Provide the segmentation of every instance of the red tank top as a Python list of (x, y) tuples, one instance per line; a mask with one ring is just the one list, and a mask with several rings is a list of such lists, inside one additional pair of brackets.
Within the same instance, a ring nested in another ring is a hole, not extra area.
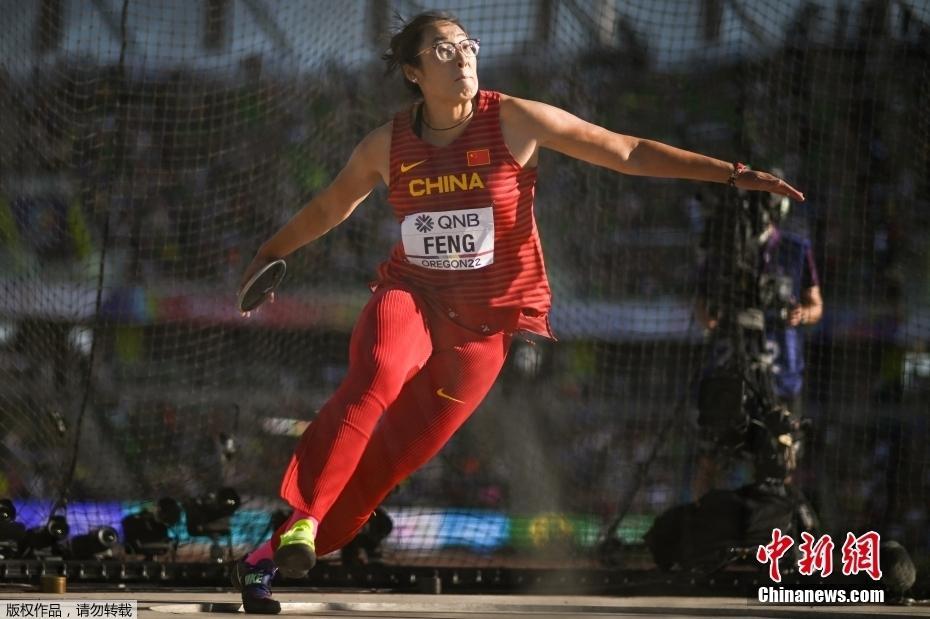
[(422, 140), (414, 133), (409, 108), (394, 117), (390, 155), (390, 181), (387, 198), (401, 227), (401, 239), (378, 270), (378, 284), (407, 287), (459, 323), (482, 332), (525, 330), (552, 337), (548, 321), (551, 298), (533, 209), (537, 169), (522, 168), (505, 145), (500, 124), (500, 93), (481, 90), (475, 113), (465, 131), (448, 146), (436, 147)]

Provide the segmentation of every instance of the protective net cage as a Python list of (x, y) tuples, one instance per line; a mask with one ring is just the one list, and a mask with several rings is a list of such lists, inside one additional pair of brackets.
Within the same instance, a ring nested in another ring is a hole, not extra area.
[[(116, 529), (112, 555), (192, 562), (240, 555), (267, 537), (285, 505), (277, 496), (280, 479), (297, 439), (345, 374), (349, 333), (369, 293), (368, 283), (400, 233), (381, 187), (332, 233), (292, 255), (277, 300), (246, 320), (233, 307), (238, 280), (258, 246), (336, 175), (358, 140), (411, 102), (398, 76), (384, 77), (381, 57), (399, 14), (407, 19), (423, 8), (417, 3), (239, 0), (39, 0), (3, 3), (0, 60), (0, 498), (9, 498), (24, 529), (45, 528), (51, 515), (64, 517), (70, 530), (56, 546), (36, 529), (17, 539), (4, 527), (0, 555), (93, 554), (103, 549), (68, 541), (104, 525)], [(607, 128), (766, 169), (779, 168), (807, 197), (782, 224), (810, 240), (825, 305), (821, 322), (801, 329), (805, 359), (803, 410), (813, 429), (795, 479), (835, 539), (872, 529), (900, 541), (917, 557), (929, 550), (930, 467), (927, 399), (930, 394), (930, 119), (930, 7), (920, 0), (633, 0), (537, 0), (530, 2), (457, 2), (448, 6), (481, 43), (481, 86), (553, 104)], [(732, 202), (726, 186), (626, 176), (543, 151), (535, 206), (554, 298), (551, 320), (559, 342), (517, 340), (491, 394), (440, 454), (394, 490), (382, 506), (394, 526), (372, 555), (388, 562), (489, 566), (546, 562), (593, 564), (605, 531), (635, 550), (658, 513), (691, 499), (699, 441), (694, 387), (706, 350), (707, 334), (694, 316), (703, 228), (714, 210)], [(752, 475), (737, 461), (719, 482), (735, 487)], [(168, 533), (167, 539), (140, 539), (138, 513), (152, 514), (141, 528)], [(623, 555), (624, 565), (651, 565), (647, 552)]]

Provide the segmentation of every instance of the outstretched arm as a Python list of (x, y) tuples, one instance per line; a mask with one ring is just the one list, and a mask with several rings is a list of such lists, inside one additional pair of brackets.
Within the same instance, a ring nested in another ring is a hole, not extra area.
[(322, 236), (347, 218), (354, 210), (371, 192), (378, 182), (386, 178), (390, 144), (389, 124), (373, 131), (357, 145), (345, 166), (328, 186), (316, 195), (282, 227), (260, 247), (255, 257), (245, 272), (240, 283), (240, 289), (258, 269), (272, 260), (285, 257), (301, 247)]
[[(531, 100), (509, 98), (515, 128), (522, 134), (534, 137), (538, 147), (548, 148), (581, 160), (626, 174), (726, 183), (734, 171), (734, 164), (651, 140), (616, 133), (583, 120), (559, 108)], [(786, 196), (799, 201), (805, 200), (803, 194), (783, 180), (765, 172), (746, 170), (736, 176), (735, 184), (739, 189), (766, 191)]]

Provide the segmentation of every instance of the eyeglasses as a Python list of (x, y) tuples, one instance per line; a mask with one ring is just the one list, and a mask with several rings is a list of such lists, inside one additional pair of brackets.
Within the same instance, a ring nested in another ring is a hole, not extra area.
[(414, 56), (419, 56), (433, 50), (438, 60), (443, 63), (451, 61), (455, 58), (457, 50), (461, 52), (464, 57), (477, 57), (480, 47), (480, 40), (471, 38), (461, 40), (457, 43), (453, 43), (449, 41), (444, 41), (436, 43), (430, 47), (419, 52)]

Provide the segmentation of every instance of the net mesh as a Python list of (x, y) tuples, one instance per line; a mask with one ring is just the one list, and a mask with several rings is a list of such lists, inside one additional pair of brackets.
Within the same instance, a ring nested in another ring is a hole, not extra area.
[[(0, 496), (14, 499), (20, 521), (35, 527), (54, 512), (67, 515), (73, 534), (110, 524), (166, 495), (183, 502), (231, 486), (243, 499), (230, 527), (236, 555), (269, 534), (279, 481), (297, 437), (346, 374), (348, 334), (368, 294), (367, 284), (399, 234), (381, 187), (338, 229), (291, 256), (279, 300), (245, 321), (234, 309), (236, 284), (256, 248), (336, 175), (358, 140), (409, 102), (398, 77), (384, 79), (379, 61), (396, 12), (409, 18), (416, 3), (127, 0), (112, 3), (44, 0), (7, 5), (0, 56)], [(922, 1), (678, 1), (540, 0), (532, 2), (460, 2), (451, 7), (481, 44), (481, 86), (557, 105), (604, 127), (767, 169), (777, 166), (808, 196), (786, 223), (811, 237), (825, 301), (824, 321), (807, 331), (804, 412), (815, 430), (798, 478), (830, 532), (877, 530), (916, 550), (928, 551), (927, 398), (930, 387), (930, 217), (930, 120), (930, 10)], [(515, 344), (502, 375), (479, 411), (437, 457), (399, 486), (384, 504), (395, 525), (383, 547), (394, 560), (493, 566), (548, 557), (584, 562), (617, 512), (625, 513), (618, 535), (637, 543), (657, 513), (690, 498), (697, 439), (692, 385), (705, 341), (693, 317), (698, 240), (709, 212), (725, 198), (723, 186), (625, 176), (543, 151), (536, 207), (554, 298), (552, 321), (559, 343)], [(210, 541), (174, 525), (180, 558), (203, 560)], [(736, 485), (747, 473), (737, 467), (727, 481)]]

